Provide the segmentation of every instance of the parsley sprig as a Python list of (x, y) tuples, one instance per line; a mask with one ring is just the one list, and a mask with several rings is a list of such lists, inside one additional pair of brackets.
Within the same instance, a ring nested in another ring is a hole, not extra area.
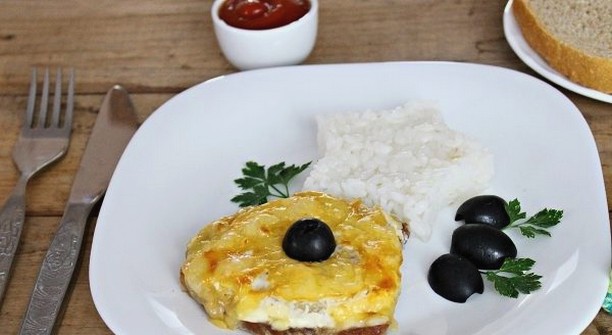
[(242, 171), (244, 177), (233, 180), (244, 192), (232, 198), (231, 201), (239, 204), (240, 207), (244, 207), (263, 204), (267, 202), (269, 197), (286, 198), (290, 196), (289, 187), (289, 182), (297, 175), (305, 170), (312, 163), (310, 162), (300, 165), (291, 165), (287, 166), (285, 161), (271, 166), (266, 169), (265, 165), (261, 165), (253, 161), (248, 161)]
[(563, 210), (551, 209), (545, 208), (525, 220), (527, 216), (525, 212), (522, 211), (520, 203), (517, 198), (506, 204), (506, 210), (510, 218), (510, 224), (503, 229), (518, 228), (521, 234), (529, 238), (533, 238), (539, 235), (551, 236), (550, 232), (547, 229), (556, 225), (560, 222), (563, 216)]
[(527, 258), (506, 258), (499, 270), (492, 270), (484, 272), (487, 279), (493, 283), (495, 288), (501, 295), (514, 298), (518, 297), (519, 293), (528, 294), (540, 288), (541, 284), (540, 280), (541, 276), (531, 272), (529, 272), (535, 263), (534, 260)]

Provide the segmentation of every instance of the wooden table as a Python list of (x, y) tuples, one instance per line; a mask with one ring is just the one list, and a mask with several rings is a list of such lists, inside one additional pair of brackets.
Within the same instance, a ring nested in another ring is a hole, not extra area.
[[(145, 120), (157, 107), (176, 94), (201, 81), (235, 71), (222, 56), (214, 38), (210, 17), (211, 0), (119, 0), (51, 0), (47, 1), (5, 0), (0, 2), (0, 201), (4, 201), (17, 180), (18, 174), (11, 161), (11, 151), (19, 132), (21, 114), (25, 109), (30, 70), (33, 66), (74, 67), (77, 72), (76, 116), (70, 148), (65, 158), (32, 180), (28, 187), (27, 218), (12, 277), (4, 303), (0, 309), (0, 334), (17, 333), (40, 263), (61, 216), (70, 187), (104, 93), (115, 83), (123, 84), (131, 92), (141, 120)], [(502, 28), (502, 14), (506, 0), (401, 0), (393, 1), (321, 0), (319, 33), (316, 48), (307, 60), (307, 64), (412, 60), (443, 60), (489, 64), (515, 69), (539, 77), (518, 59), (505, 40)], [(76, 282), (63, 319), (58, 329), (60, 334), (106, 334), (110, 333), (96, 311), (91, 299), (88, 282), (88, 260), (95, 220), (95, 212), (88, 229), (81, 262), (76, 275)], [(608, 198), (612, 200), (612, 105), (590, 99), (560, 88), (581, 110), (596, 138), (604, 172)], [(601, 311), (583, 334), (612, 334), (612, 317)]]

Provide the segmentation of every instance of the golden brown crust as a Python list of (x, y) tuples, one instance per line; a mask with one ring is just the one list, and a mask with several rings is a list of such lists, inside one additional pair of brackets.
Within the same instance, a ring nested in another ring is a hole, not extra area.
[[(235, 329), (255, 315), (258, 321), (280, 330), (289, 327), (314, 329), (298, 329), (282, 334), (339, 334), (333, 324), (339, 324), (341, 329), (391, 321), (401, 285), (402, 244), (408, 228), (378, 208), (369, 208), (360, 201), (335, 198), (322, 192), (299, 192), (288, 199), (279, 199), (257, 207), (242, 209), (238, 213), (220, 219), (204, 227), (188, 244), (186, 260), (181, 268), (180, 281), (194, 299), (203, 305), (211, 322), (221, 327)], [(279, 244), (289, 225), (299, 218), (320, 216), (334, 230), (338, 246), (337, 251), (325, 262), (306, 264), (286, 257)], [(267, 313), (271, 305), (289, 311), (285, 316), (261, 317), (262, 313)], [(324, 322), (308, 323), (308, 318), (327, 316)], [(305, 319), (298, 319), (291, 311), (304, 314)], [(333, 319), (336, 310), (341, 310), (339, 319)], [(268, 330), (254, 333), (271, 334)], [(363, 335), (376, 335), (370, 330)], [(334, 271), (335, 276), (328, 276), (329, 271)], [(327, 297), (330, 301), (316, 302)], [(344, 335), (360, 334), (353, 332)], [(364, 271), (355, 271), (356, 267)]]
[(612, 59), (591, 55), (560, 40), (551, 34), (534, 12), (529, 4), (529, 0), (514, 0), (512, 7), (513, 13), (525, 39), (528, 43), (548, 64), (559, 72), (568, 77), (572, 81), (591, 88), (607, 93), (612, 93)]
[(404, 223), (402, 223), (402, 231), (404, 239), (403, 242), (406, 243), (410, 235), (410, 232), (408, 224)]
[(385, 335), (389, 326), (388, 324), (368, 327), (354, 328), (341, 331), (337, 331), (329, 329), (315, 329), (311, 328), (295, 329), (290, 329), (282, 331), (273, 330), (268, 324), (256, 323), (242, 322), (242, 328), (256, 335)]

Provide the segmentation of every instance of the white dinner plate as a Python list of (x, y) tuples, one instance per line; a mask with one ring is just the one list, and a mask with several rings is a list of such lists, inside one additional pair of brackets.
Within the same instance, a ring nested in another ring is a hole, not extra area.
[(554, 69), (532, 49), (524, 38), (511, 9), (512, 4), (511, 0), (506, 5), (503, 16), (503, 22), (505, 37), (511, 47), (520, 59), (527, 65), (535, 71), (547, 79), (569, 90), (584, 96), (609, 103), (612, 103), (612, 95), (593, 89), (583, 86), (572, 81), (565, 76)]
[[(521, 256), (536, 260), (534, 271), (543, 276), (541, 290), (515, 299), (500, 297), (487, 282), (484, 294), (472, 296), (465, 304), (451, 303), (430, 290), (426, 277), (430, 262), (449, 250), (451, 232), (456, 226), (452, 207), (441, 212), (428, 243), (411, 238), (405, 247), (402, 290), (396, 313), (399, 334), (577, 334), (591, 322), (605, 297), (611, 255), (609, 219), (601, 165), (592, 133), (578, 109), (560, 92), (548, 84), (523, 73), (485, 65), (440, 62), (384, 63), (300, 66), (242, 72), (212, 79), (176, 95), (149, 117), (130, 142), (115, 171), (99, 215), (92, 248), (90, 271), (91, 292), (97, 309), (111, 330), (118, 334), (233, 334), (210, 325), (202, 308), (180, 289), (179, 272), (187, 242), (204, 224), (238, 209), (229, 199), (239, 191), (233, 182), (249, 159), (268, 165), (283, 161), (295, 165), (317, 159), (315, 114), (389, 108), (414, 100), (436, 101), (447, 124), (481, 141), (493, 151), (496, 172), (488, 191), (508, 199), (518, 198), (529, 214), (545, 207), (564, 209), (565, 217), (548, 238), (527, 239), (510, 232)], [(292, 186), (298, 191), (304, 176)]]

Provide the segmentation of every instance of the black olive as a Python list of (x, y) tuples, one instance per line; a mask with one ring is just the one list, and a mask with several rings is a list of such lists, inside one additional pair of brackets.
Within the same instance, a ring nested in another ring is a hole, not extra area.
[(481, 195), (469, 199), (460, 206), (456, 212), (455, 221), (459, 221), (463, 220), (467, 223), (478, 223), (487, 224), (497, 228), (502, 229), (510, 223), (510, 219), (506, 209), (506, 201), (501, 197), (493, 195)]
[(300, 261), (311, 262), (318, 262), (328, 259), (334, 251), (336, 247), (334, 236), (329, 226), (320, 220), (310, 218), (308, 219), (302, 219), (297, 221), (291, 225), (285, 234), (282, 244), (283, 249), (287, 256)]
[(454, 231), (452, 235), (451, 246), (451, 253), (459, 255), (468, 259), (480, 269), (499, 269), (506, 258), (514, 258), (517, 254), (517, 249), (514, 243), (505, 233), (491, 226), (484, 224), (469, 224), (461, 226)]
[(483, 293), (484, 287), (482, 277), (475, 265), (465, 258), (457, 255), (449, 254), (444, 254), (435, 260), (431, 265), (428, 274), (428, 281), (431, 288), (439, 295), (446, 299), (454, 302), (463, 303), (474, 293)]

